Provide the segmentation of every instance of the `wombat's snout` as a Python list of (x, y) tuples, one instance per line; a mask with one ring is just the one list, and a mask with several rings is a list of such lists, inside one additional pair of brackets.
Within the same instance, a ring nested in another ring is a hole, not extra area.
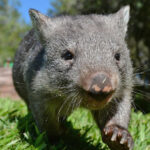
[(115, 91), (115, 86), (112, 84), (114, 84), (112, 80), (112, 77), (106, 73), (100, 72), (96, 73), (95, 73), (90, 76), (89, 76), (85, 79), (84, 80), (83, 88), (88, 94), (88, 95), (97, 100), (102, 101), (100, 100), (105, 100), (111, 97), (113, 92)]
[(88, 90), (91, 94), (96, 95), (101, 95), (103, 93), (108, 93), (112, 91), (112, 85), (110, 79), (107, 75), (100, 73), (99, 74), (95, 74), (97, 75), (93, 77), (89, 88)]

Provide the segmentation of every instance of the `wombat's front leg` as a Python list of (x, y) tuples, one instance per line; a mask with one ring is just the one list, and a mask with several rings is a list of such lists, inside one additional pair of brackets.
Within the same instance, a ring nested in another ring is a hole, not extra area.
[[(127, 129), (128, 127), (129, 120), (130, 116), (131, 106), (130, 101), (125, 100), (118, 103), (115, 104), (117, 105), (111, 105), (111, 107), (106, 108), (103, 112), (101, 111), (94, 113), (94, 116), (101, 130), (102, 136), (103, 141), (108, 145), (111, 150), (132, 150), (133, 148), (133, 141), (132, 137)], [(112, 110), (114, 111), (111, 111)]]
[(132, 150), (133, 146), (133, 141), (131, 136), (127, 129), (120, 127), (122, 126), (114, 125), (109, 125), (111, 126), (106, 126), (102, 131), (102, 137), (104, 142), (109, 146), (111, 150)]

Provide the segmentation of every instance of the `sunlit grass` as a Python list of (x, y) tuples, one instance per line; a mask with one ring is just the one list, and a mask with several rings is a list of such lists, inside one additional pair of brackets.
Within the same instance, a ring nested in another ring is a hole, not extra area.
[[(32, 118), (31, 114), (28, 114), (27, 108), (25, 104), (21, 101), (13, 101), (9, 99), (0, 99), (0, 150), (47, 150), (45, 149), (54, 150), (75, 150), (74, 146), (71, 147), (70, 144), (66, 144), (63, 140), (58, 141), (58, 143), (54, 145), (50, 144), (47, 139), (44, 133), (40, 133), (37, 128)], [(82, 108), (75, 110), (73, 114), (68, 117), (68, 121), (67, 125), (75, 129), (70, 131), (73, 136), (74, 134), (74, 143), (78, 148), (78, 150), (104, 150), (108, 150), (107, 146), (102, 142), (99, 129), (97, 127), (96, 123), (94, 122), (90, 112)], [(134, 150), (150, 150), (150, 114), (144, 115), (140, 112), (136, 113), (132, 111), (131, 121), (129, 129), (131, 133), (134, 138), (135, 144)], [(78, 146), (75, 143), (79, 143)]]

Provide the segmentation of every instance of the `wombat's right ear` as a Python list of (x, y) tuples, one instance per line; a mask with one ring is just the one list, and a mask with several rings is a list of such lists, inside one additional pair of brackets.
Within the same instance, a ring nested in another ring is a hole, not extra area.
[(36, 32), (38, 36), (40, 39), (41, 40), (43, 41), (44, 40), (48, 37), (48, 30), (49, 32), (48, 28), (51, 28), (50, 31), (52, 30), (51, 25), (51, 19), (48, 17), (42, 14), (41, 13), (34, 9), (30, 9), (29, 12), (30, 17), (32, 21), (33, 26), (36, 30), (38, 32)]

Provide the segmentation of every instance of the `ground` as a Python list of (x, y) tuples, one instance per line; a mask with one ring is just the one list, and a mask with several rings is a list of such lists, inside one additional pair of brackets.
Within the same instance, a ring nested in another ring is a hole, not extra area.
[(10, 68), (0, 68), (0, 97), (2, 98), (9, 97), (7, 98), (17, 99), (15, 100), (19, 99), (20, 99), (20, 98), (16, 92), (14, 86), (13, 87), (12, 74), (12, 69)]

